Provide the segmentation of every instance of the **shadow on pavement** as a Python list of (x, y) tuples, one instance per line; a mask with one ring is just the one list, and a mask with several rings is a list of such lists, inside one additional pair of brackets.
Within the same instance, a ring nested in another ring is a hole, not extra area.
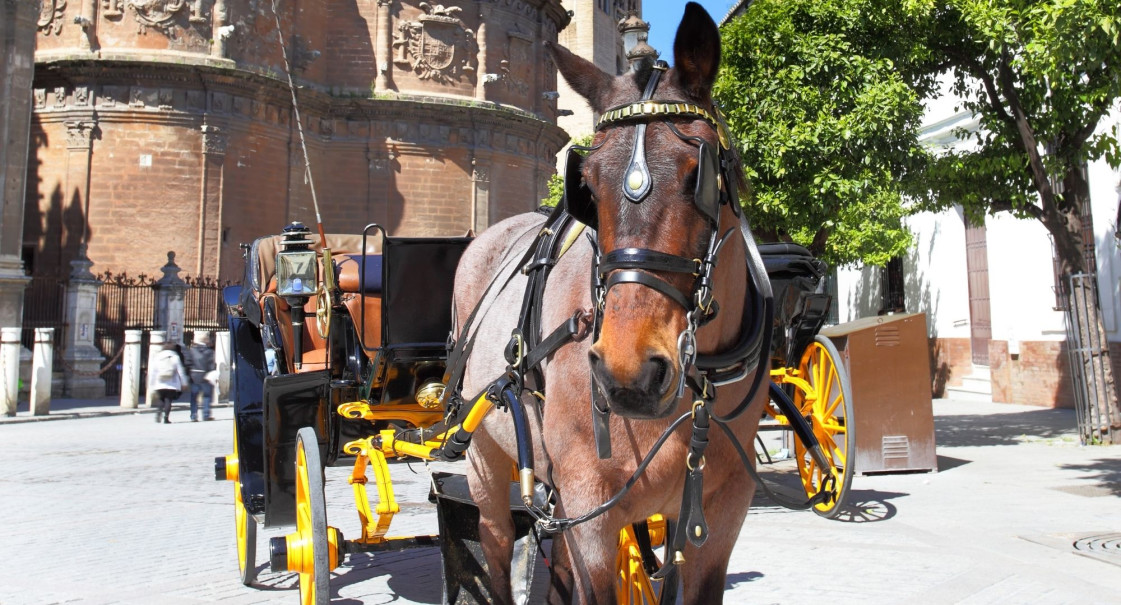
[(873, 490), (850, 490), (838, 516), (833, 520), (845, 523), (872, 523), (885, 521), (894, 517), (897, 513), (897, 507), (888, 501), (889, 500), (910, 495), (905, 493), (891, 492), (884, 492)]
[(1055, 439), (1069, 436), (1076, 432), (1076, 424), (1073, 410), (1059, 409), (1042, 409), (1035, 411), (978, 415), (948, 415), (935, 417), (936, 443), (938, 447), (961, 447), (1020, 444), (1026, 437), (1041, 439)]
[(1083, 471), (1088, 474), (1085, 479), (1097, 482), (1098, 487), (1108, 491), (1115, 496), (1121, 496), (1121, 459), (1115, 458), (1103, 458), (1095, 460), (1089, 460), (1075, 464), (1063, 464), (1059, 467), (1065, 470)]
[(937, 455), (937, 468), (938, 472), (943, 472), (974, 462), (971, 460), (963, 459), (940, 455)]
[(739, 584), (748, 583), (764, 578), (764, 574), (754, 571), (749, 572), (739, 572), (726, 574), (725, 590), (730, 590)]

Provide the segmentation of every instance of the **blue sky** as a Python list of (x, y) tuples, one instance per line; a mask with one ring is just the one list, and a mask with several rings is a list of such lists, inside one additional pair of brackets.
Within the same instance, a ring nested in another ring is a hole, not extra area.
[[(643, 0), (643, 17), (651, 26), (648, 43), (661, 53), (660, 58), (673, 65), (672, 49), (674, 36), (683, 14), (686, 0)], [(698, 0), (700, 4), (707, 10), (715, 22), (719, 23), (728, 10), (735, 4), (737, 0)]]

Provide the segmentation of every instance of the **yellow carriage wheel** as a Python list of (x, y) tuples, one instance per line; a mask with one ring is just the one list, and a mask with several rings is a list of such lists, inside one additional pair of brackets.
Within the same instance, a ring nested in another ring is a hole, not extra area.
[(808, 497), (814, 495), (827, 479), (832, 479), (834, 495), (814, 507), (815, 512), (824, 517), (832, 519), (841, 513), (854, 472), (850, 459), (855, 455), (855, 436), (852, 424), (853, 413), (850, 380), (836, 348), (828, 338), (818, 335), (805, 351), (799, 364), (799, 374), (809, 385), (808, 391), (800, 387), (794, 389), (794, 403), (809, 422), (830, 466), (820, 469), (801, 440), (795, 440), (795, 455), (802, 484)]
[(286, 535), (287, 566), (289, 571), (298, 571), (301, 605), (326, 605), (330, 603), (329, 572), (338, 566), (340, 555), (340, 546), (343, 542), (341, 534), (337, 530), (327, 527), (324, 494), (323, 468), (315, 431), (310, 426), (298, 430), (296, 456), (296, 533)]
[[(675, 603), (678, 591), (678, 573), (675, 567), (665, 579), (654, 580), (647, 571), (643, 559), (639, 540), (643, 530), (638, 523), (626, 527), (620, 531), (616, 570), (616, 602), (621, 604), (640, 605), (658, 605)], [(663, 546), (666, 541), (668, 523), (661, 515), (655, 515), (646, 520), (646, 531), (652, 548)], [(655, 554), (654, 561), (659, 567), (662, 562)]]
[[(248, 513), (243, 500), (242, 485), (240, 481), (239, 453), (236, 418), (234, 422), (233, 457), (227, 457), (227, 469), (233, 466), (235, 501), (235, 527), (239, 570), (242, 583), (247, 586), (251, 586), (256, 577), (256, 560), (257, 523)], [(227, 476), (232, 474), (227, 470)]]

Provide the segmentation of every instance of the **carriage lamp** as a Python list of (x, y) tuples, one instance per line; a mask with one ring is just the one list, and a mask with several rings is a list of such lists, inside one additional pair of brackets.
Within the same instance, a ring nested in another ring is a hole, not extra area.
[(315, 243), (310, 238), (311, 231), (300, 222), (294, 222), (283, 229), (283, 238), (279, 245), (281, 249), (276, 259), (277, 294), (287, 302), (290, 308), (293, 331), (293, 365), (298, 370), (302, 364), (302, 334), (305, 314), (304, 307), (308, 299), (316, 294), (316, 252), (310, 247)]
[(637, 11), (630, 10), (624, 18), (616, 25), (623, 39), (624, 52), (632, 68), (637, 65), (645, 58), (656, 59), (659, 53), (647, 43), (650, 26), (638, 15)]

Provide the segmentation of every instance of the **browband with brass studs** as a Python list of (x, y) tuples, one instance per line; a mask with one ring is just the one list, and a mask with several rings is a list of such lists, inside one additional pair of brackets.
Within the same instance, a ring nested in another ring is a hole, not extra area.
[(615, 123), (655, 116), (694, 116), (703, 119), (712, 125), (716, 131), (722, 148), (730, 149), (730, 139), (729, 135), (721, 123), (707, 110), (699, 105), (682, 102), (670, 102), (640, 101), (607, 110), (600, 118), (596, 125), (596, 130)]

